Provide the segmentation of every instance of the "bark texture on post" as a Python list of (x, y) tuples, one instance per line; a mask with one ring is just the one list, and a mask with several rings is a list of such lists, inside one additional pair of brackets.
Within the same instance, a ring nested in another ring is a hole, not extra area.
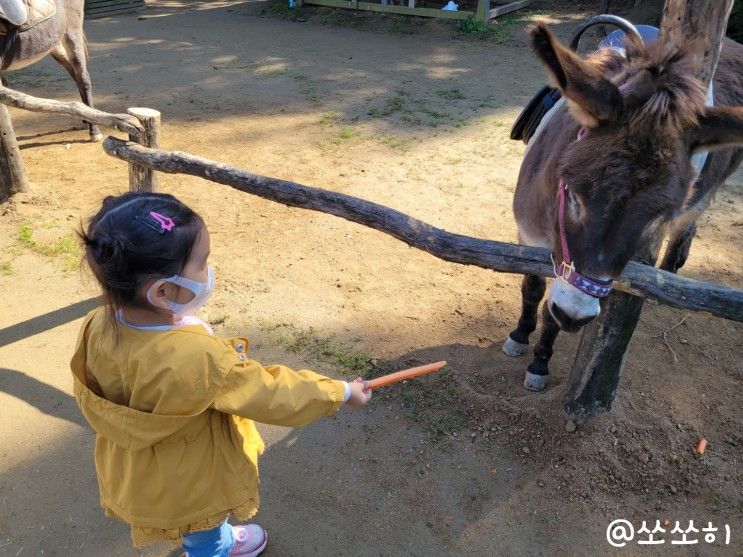
[[(616, 393), (628, 346), (639, 319), (644, 300), (616, 291), (609, 298), (603, 308), (600, 316), (584, 328), (564, 399), (564, 405), (567, 413), (576, 424), (584, 423), (596, 414), (610, 409)], [(693, 40), (699, 54), (696, 76), (709, 86), (717, 65), (733, 0), (666, 0), (663, 11), (659, 41), (683, 46)], [(637, 256), (650, 264), (655, 264), (661, 237), (657, 237), (650, 241), (656, 246), (646, 248)]]
[[(598, 413), (609, 411), (613, 403), (624, 366), (628, 348), (646, 299), (623, 292), (615, 291), (603, 302), (600, 316), (583, 328), (579, 345), (571, 371), (566, 392), (564, 396), (564, 406), (571, 420), (578, 425), (583, 424)], [(649, 265), (655, 265), (660, 249), (662, 236), (656, 236), (653, 240), (653, 244), (644, 248), (635, 257)]]
[(615, 397), (627, 350), (642, 309), (645, 299), (622, 292), (613, 292), (602, 306), (603, 319), (601, 316), (584, 327), (565, 395), (565, 408), (571, 420), (579, 426), (596, 414), (610, 410)]
[(6, 106), (0, 104), (0, 203), (9, 199), (13, 194), (28, 190), (28, 180), (24, 168), (9, 112)]
[[(130, 140), (150, 148), (159, 149), (160, 145), (160, 134), (161, 114), (159, 111), (147, 108), (137, 107), (127, 109), (127, 113), (137, 118), (143, 127), (143, 131), (129, 134)], [(129, 187), (130, 191), (139, 192), (150, 192), (157, 191), (158, 187), (158, 177), (154, 170), (150, 167), (130, 162), (129, 165)]]
[(733, 0), (666, 0), (663, 8), (659, 40), (665, 43), (681, 45), (688, 44), (692, 41), (696, 41), (696, 49), (698, 60), (696, 76), (706, 84), (709, 85), (717, 65), (730, 14), (733, 6)]

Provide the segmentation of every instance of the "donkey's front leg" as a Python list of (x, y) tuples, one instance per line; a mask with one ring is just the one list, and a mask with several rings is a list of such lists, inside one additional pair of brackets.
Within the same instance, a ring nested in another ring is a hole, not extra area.
[(687, 227), (679, 231), (674, 231), (670, 237), (668, 247), (660, 268), (669, 272), (676, 273), (686, 262), (689, 255), (691, 244), (697, 229), (696, 223), (692, 223)]
[(540, 338), (534, 350), (534, 358), (528, 367), (525, 375), (524, 386), (528, 389), (534, 391), (540, 391), (544, 389), (547, 383), (549, 375), (548, 363), (553, 353), (553, 345), (560, 329), (547, 307), (549, 302), (545, 302), (542, 307), (543, 326)]
[(537, 309), (544, 295), (546, 286), (546, 279), (542, 277), (528, 274), (524, 276), (521, 289), (522, 297), (522, 309), (521, 316), (518, 322), (517, 329), (510, 333), (502, 348), (503, 352), (510, 356), (515, 357), (522, 355), (528, 351), (529, 341), (530, 334), (536, 329), (537, 323)]

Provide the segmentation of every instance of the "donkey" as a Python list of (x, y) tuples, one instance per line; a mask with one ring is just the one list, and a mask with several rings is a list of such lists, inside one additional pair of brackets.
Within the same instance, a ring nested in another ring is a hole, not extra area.
[[(670, 232), (670, 243), (660, 266), (675, 273), (686, 261), (698, 216), (705, 210), (719, 186), (739, 167), (743, 154), (743, 45), (725, 39), (714, 80), (714, 107), (705, 107), (706, 88), (694, 75), (694, 58), (688, 46), (653, 44), (646, 47), (639, 38), (626, 37), (624, 52), (605, 47), (583, 58), (559, 42), (543, 24), (528, 28), (531, 45), (564, 99), (529, 143), (519, 174), (513, 205), (520, 243), (552, 249), (556, 277), (542, 311), (543, 330), (526, 373), (524, 387), (537, 391), (546, 387), (549, 364), (558, 330), (575, 332), (600, 314), (600, 299), (610, 293), (612, 280), (619, 276), (631, 257), (664, 228)], [(546, 291), (546, 282), (543, 277), (525, 275), (522, 285), (522, 312), (516, 329), (509, 334), (502, 350), (511, 357), (526, 353), (530, 334), (536, 329), (538, 306)], [(701, 151), (710, 151), (700, 175), (691, 164), (692, 155)]]
[[(56, 13), (37, 22), (24, 20), (24, 10), (28, 14), (27, 3), (33, 7), (37, 0), (1, 0), (0, 9), (6, 16), (6, 20), (0, 23), (0, 28), (4, 27), (4, 34), (0, 36), (0, 71), (10, 71), (19, 69), (32, 64), (49, 54), (69, 73), (76, 83), (83, 102), (93, 108), (92, 86), (87, 67), (88, 51), (83, 29), (84, 7), (84, 0), (56, 0)], [(89, 124), (89, 133), (92, 140), (97, 141), (103, 137), (97, 125)], [(5, 75), (2, 73), (2, 84), (6, 84)]]

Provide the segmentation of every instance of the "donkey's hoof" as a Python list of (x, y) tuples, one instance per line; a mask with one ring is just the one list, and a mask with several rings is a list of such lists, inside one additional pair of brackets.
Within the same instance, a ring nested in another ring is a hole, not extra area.
[(93, 142), (98, 142), (102, 141), (103, 135), (101, 132), (90, 133), (90, 141)]
[(529, 390), (537, 392), (543, 390), (547, 384), (549, 375), (538, 375), (527, 371), (525, 375), (524, 383), (524, 387)]
[(512, 339), (510, 334), (502, 346), (502, 351), (506, 354), (511, 357), (517, 357), (522, 355), (526, 353), (529, 349), (529, 345), (527, 342), (526, 344), (520, 343)]

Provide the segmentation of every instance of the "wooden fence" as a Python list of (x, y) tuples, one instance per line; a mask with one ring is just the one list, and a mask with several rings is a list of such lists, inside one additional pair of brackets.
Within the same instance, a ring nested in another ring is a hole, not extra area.
[[(501, 272), (553, 276), (549, 250), (455, 234), (432, 226), (394, 209), (348, 195), (253, 173), (227, 164), (198, 157), (191, 154), (160, 149), (160, 112), (145, 108), (129, 108), (126, 114), (111, 114), (90, 108), (78, 102), (62, 102), (34, 97), (0, 86), (0, 103), (27, 110), (70, 115), (129, 134), (129, 141), (110, 136), (103, 141), (103, 149), (108, 154), (129, 164), (129, 186), (131, 191), (155, 191), (158, 187), (157, 172), (178, 173), (196, 176), (289, 206), (328, 213), (380, 231), (446, 261), (476, 266)], [(702, 312), (743, 323), (743, 290), (683, 277), (632, 260), (615, 283), (616, 292), (608, 299), (609, 306), (627, 304), (618, 297), (629, 295), (629, 299), (649, 298), (673, 307)], [(584, 381), (587, 367), (578, 357), (574, 365), (566, 396), (566, 410), (575, 423), (583, 423), (599, 411), (609, 411), (618, 376), (598, 377), (593, 381)], [(596, 332), (584, 332), (583, 342), (595, 342)], [(624, 348), (613, 353), (604, 357), (624, 359)], [(601, 362), (592, 361), (590, 369), (602, 368)], [(607, 395), (605, 386), (615, 384)]]

